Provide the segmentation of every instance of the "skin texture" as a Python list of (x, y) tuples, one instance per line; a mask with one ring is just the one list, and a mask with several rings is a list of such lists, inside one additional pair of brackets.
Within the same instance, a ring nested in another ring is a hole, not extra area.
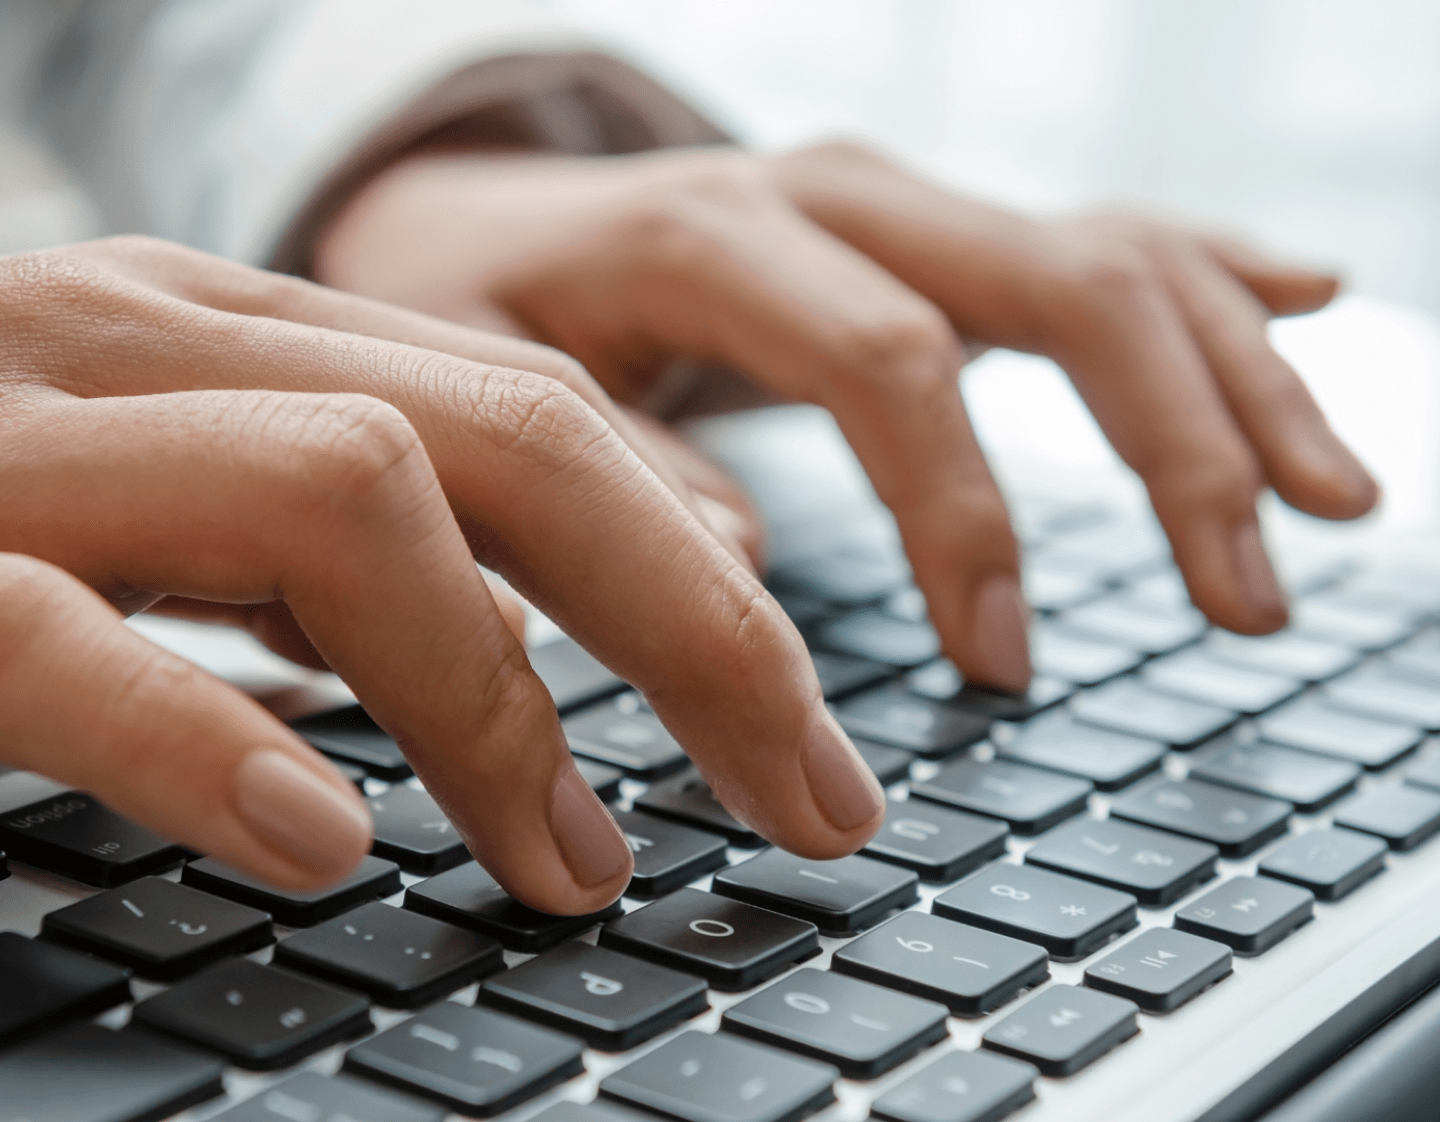
[(926, 184), (865, 149), (840, 143), (767, 159), (724, 148), (669, 151), (604, 159), (465, 152), (417, 152), (377, 176), (353, 198), (318, 243), (313, 270), (321, 282), (465, 323), (484, 324), (551, 344), (577, 357), (619, 402), (665, 414), (719, 366), (749, 381), (752, 397), (813, 402), (830, 409), (892, 512), (946, 652), (971, 681), (1022, 690), (1030, 676), (1017, 547), (1002, 500), (966, 417), (956, 378), (969, 346), (1002, 346), (1048, 355), (1064, 367), (1120, 454), (1143, 478), (1195, 603), (1218, 625), (1247, 634), (1283, 627), (1288, 609), (1262, 545), (1254, 504), (1265, 486), (1298, 508), (1325, 518), (1356, 518), (1377, 502), (1376, 483), (1334, 435), (1298, 377), (1265, 340), (1267, 318), (1320, 308), (1336, 293), (1336, 278), (1277, 263), (1239, 243), (1122, 215), (1040, 223), (965, 200)]
[(282, 652), (342, 674), (369, 711), (396, 739), (479, 860), (519, 900), (554, 913), (589, 913), (617, 897), (632, 863), (621, 833), (575, 771), (552, 703), (497, 601), (474, 563), (494, 569), (648, 697), (731, 811), (779, 845), (816, 858), (838, 857), (862, 846), (880, 824), (884, 793), (827, 713), (802, 639), (741, 561), (742, 546), (692, 513), (705, 507), (650, 436), (623, 415), (576, 363), (557, 353), (143, 239), (119, 239), (0, 260), (0, 623), (0, 762), (87, 789), (132, 820), (280, 886), (315, 887), (344, 875), (369, 848), (369, 819), (356, 793), (323, 759), (250, 699), (122, 627), (122, 615), (160, 604), (180, 613), (242, 621)]

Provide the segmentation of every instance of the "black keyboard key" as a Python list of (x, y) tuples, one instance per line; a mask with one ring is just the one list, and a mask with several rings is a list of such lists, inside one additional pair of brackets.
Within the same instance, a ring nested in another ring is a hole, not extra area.
[(1087, 818), (1067, 824), (1045, 836), (1025, 854), (1026, 863), (1095, 882), (1133, 895), (1143, 904), (1154, 907), (1168, 906), (1214, 874), (1218, 850), (1212, 845), (1118, 821)]
[(1215, 783), (1293, 803), (1297, 811), (1308, 814), (1317, 811), (1352, 790), (1357, 784), (1361, 771), (1358, 765), (1261, 742), (1249, 744), (1231, 742), (1194, 764), (1189, 774)]
[(395, 740), (375, 723), (371, 717), (357, 704), (308, 716), (291, 722), (289, 726), (314, 747), (329, 757), (361, 768), (371, 776), (388, 781), (401, 781), (411, 776), (413, 771)]
[(1058, 678), (1034, 677), (1023, 695), (1006, 693), (966, 684), (955, 666), (949, 659), (941, 658), (914, 670), (905, 676), (904, 684), (911, 693), (934, 700), (950, 702), (958, 707), (997, 720), (1024, 721), (1068, 698), (1074, 691), (1073, 685)]
[(480, 932), (499, 941), (508, 949), (524, 953), (537, 953), (620, 913), (622, 909), (618, 901), (598, 912), (579, 916), (554, 916), (531, 909), (510, 897), (480, 865), (471, 862), (409, 887), (404, 897), (403, 908), (461, 927)]
[(1357, 664), (1361, 656), (1354, 648), (1319, 637), (1301, 635), (1288, 631), (1266, 636), (1246, 636), (1215, 629), (1207, 635), (1202, 649), (1220, 660), (1241, 666), (1312, 682), (1324, 681)]
[(186, 858), (187, 851), (120, 817), (86, 793), (68, 792), (0, 814), (0, 846), (15, 860), (96, 887), (109, 888), (174, 867)]
[(811, 651), (811, 658), (825, 698), (829, 700), (835, 700), (867, 687), (883, 682), (894, 674), (894, 669), (887, 665), (870, 659), (827, 651)]
[(130, 1000), (129, 971), (65, 948), (30, 939), (15, 931), (0, 932), (0, 1042), (1, 1049), (29, 1036), (50, 1031), (68, 1022), (93, 1016)]
[(1042, 946), (1057, 958), (1072, 959), (1086, 956), (1115, 934), (1128, 930), (1136, 924), (1137, 902), (1134, 896), (1033, 867), (1000, 863), (987, 867), (935, 899), (931, 909), (934, 915), (982, 928)]
[(131, 1021), (224, 1054), (239, 1066), (257, 1071), (283, 1068), (320, 1049), (369, 1031), (372, 1026), (365, 997), (244, 958), (218, 965), (134, 1006)]
[(852, 738), (855, 747), (882, 785), (888, 786), (908, 778), (911, 764), (914, 760), (913, 753), (897, 748), (870, 742), (859, 738)]
[(816, 644), (826, 649), (896, 667), (913, 667), (938, 657), (941, 651), (939, 636), (929, 622), (904, 620), (877, 609), (865, 609), (822, 625), (816, 632)]
[(851, 935), (871, 925), (893, 909), (907, 906), (917, 899), (917, 878), (914, 873), (862, 857), (851, 856), (831, 861), (812, 861), (772, 848), (740, 864), (716, 873), (712, 882), (712, 892), (815, 924), (824, 935)]
[(1396, 674), (1385, 666), (1365, 666), (1330, 682), (1321, 690), (1328, 703), (1336, 708), (1385, 721), (1414, 726), (1433, 732), (1440, 729), (1440, 686), (1416, 682)]
[(1112, 805), (1111, 816), (1170, 831), (1216, 845), (1225, 857), (1244, 857), (1285, 831), (1292, 808), (1288, 803), (1197, 781), (1164, 781), (1148, 789), (1124, 796)]
[(1203, 647), (1194, 647), (1146, 664), (1140, 671), (1141, 681), (1154, 690), (1248, 715), (1252, 715), (1271, 708), (1297, 695), (1305, 685), (1300, 679), (1238, 665), (1219, 658)]
[(1264, 858), (1259, 865), (1259, 873), (1308, 888), (1320, 901), (1338, 901), (1384, 868), (1387, 843), (1380, 838), (1343, 829), (1324, 828), (1309, 831), (1291, 839)]
[(890, 1122), (997, 1122), (1035, 1098), (1033, 1082), (1039, 1071), (1030, 1064), (982, 1052), (954, 1051), (943, 1055), (882, 1095), (872, 1106), (872, 1116)]
[(795, 963), (819, 953), (818, 933), (814, 924), (703, 891), (687, 888), (609, 922), (600, 930), (599, 945), (703, 977), (718, 991), (747, 990)]
[(505, 1111), (582, 1072), (582, 1042), (495, 1011), (441, 1001), (349, 1050), (343, 1069), (440, 1102), (468, 1116), (490, 1117)]
[(433, 874), (470, 860), (471, 856), (464, 842), (439, 806), (427, 792), (405, 785), (398, 785), (383, 794), (366, 799), (374, 824), (373, 855), (396, 863), (405, 871), (418, 874)]
[(1038, 624), (1033, 630), (1031, 640), (1032, 666), (1037, 674), (1084, 686), (1095, 685), (1132, 669), (1141, 663), (1145, 656), (1138, 651), (1099, 640), (1091, 636), (1073, 631), (1051, 622)]
[(612, 1052), (626, 1050), (709, 1009), (704, 979), (576, 940), (570, 941), (485, 981), (480, 988), (478, 1001), (577, 1036), (593, 1047)]
[(365, 905), (314, 928), (290, 936), (277, 947), (273, 962), (364, 993), (386, 1007), (412, 1009), (439, 999), (466, 984), (504, 968), (502, 946), (492, 938), (377, 901)]
[(1235, 722), (1237, 715), (1228, 709), (1172, 697), (1151, 690), (1132, 678), (1126, 678), (1078, 695), (1071, 703), (1071, 711), (1081, 721), (1131, 735), (1158, 740), (1182, 750), (1192, 747), (1224, 730)]
[(1125, 999), (1074, 986), (1057, 985), (1044, 990), (984, 1034), (984, 1047), (1026, 1060), (1047, 1076), (1066, 1076), (1074, 1073), (1138, 1032), (1136, 1004)]
[(430, 1104), (342, 1076), (326, 1077), (313, 1072), (301, 1072), (255, 1095), (245, 1102), (214, 1117), (214, 1122), (443, 1122), (445, 1111)]
[(1167, 927), (1151, 927), (1085, 970), (1085, 985), (1134, 1001), (1146, 1013), (1168, 1013), (1184, 1004), (1202, 990), (1234, 972), (1234, 965), (1229, 946)]
[(275, 888), (230, 868), (209, 857), (188, 863), (182, 874), (182, 884), (268, 912), (277, 924), (297, 928), (313, 926), (361, 904), (399, 892), (402, 887), (399, 868), (393, 862), (367, 855), (353, 873), (334, 885), (314, 890), (287, 890)]
[(1240, 876), (1225, 882), (1176, 913), (1173, 924), (1176, 929), (1228, 944), (1238, 955), (1257, 955), (1269, 949), (1313, 915), (1314, 896), (1309, 890), (1266, 877)]
[(851, 735), (910, 750), (932, 758), (945, 757), (984, 738), (992, 725), (991, 719), (946, 703), (916, 696), (897, 683), (856, 695), (838, 704), (833, 710), (841, 726)]
[(1305, 696), (1257, 719), (1257, 726), (1263, 738), (1287, 746), (1357, 763), (1369, 770), (1383, 769), (1415, 748), (1424, 736), (1419, 728), (1343, 712), (1313, 696)]
[(531, 665), (551, 694), (558, 711), (563, 715), (625, 690), (626, 684), (567, 636), (558, 640), (529, 649), (527, 653)]
[(1384, 839), (1393, 850), (1402, 851), (1413, 849), (1434, 835), (1440, 828), (1440, 794), (1405, 785), (1377, 787), (1362, 793), (1339, 807), (1334, 817), (1334, 824)]
[(612, 704), (602, 704), (565, 718), (563, 729), (573, 753), (619, 769), (629, 776), (649, 781), (671, 774), (686, 767), (689, 761), (682, 748), (653, 713), (644, 711), (626, 713)]
[(129, 966), (143, 977), (167, 982), (225, 958), (246, 954), (276, 941), (268, 914), (162, 878), (151, 877), (85, 899), (46, 915), (42, 927), (42, 937)]
[(998, 755), (1007, 759), (1088, 780), (1099, 790), (1110, 791), (1125, 787), (1158, 768), (1166, 753), (1166, 745), (1160, 742), (1079, 723), (1066, 713), (1043, 716), (1003, 735), (997, 731), (994, 738)]
[(1086, 781), (999, 760), (989, 762), (963, 758), (950, 764), (927, 782), (912, 784), (912, 796), (943, 803), (961, 809), (1003, 820), (1019, 835), (1041, 833), (1084, 810), (1093, 785)]
[(723, 1029), (832, 1063), (847, 1077), (869, 1079), (884, 1073), (946, 1035), (947, 1007), (839, 974), (808, 968), (794, 972), (780, 982), (728, 1009), (722, 1017)]
[(50, 1033), (0, 1055), (0, 1117), (6, 1122), (153, 1122), (224, 1093), (221, 1062), (140, 1033), (118, 1032), (93, 1024), (81, 1024)]
[(634, 873), (624, 894), (636, 898), (650, 898), (666, 894), (727, 864), (725, 838), (647, 814), (631, 811), (612, 811), (613, 816), (625, 836), (634, 856)]
[(1153, 655), (1165, 654), (1200, 638), (1206, 627), (1204, 616), (1188, 604), (1168, 605), (1122, 593), (1094, 601), (1064, 613), (1058, 619), (1068, 627), (1122, 647)]
[(920, 799), (913, 799), (903, 802), (887, 802), (885, 822), (863, 851), (868, 856), (912, 870), (923, 880), (934, 882), (951, 882), (1005, 852), (1005, 839), (1009, 832), (1005, 824), (994, 819), (948, 809)]
[(840, 1073), (832, 1066), (788, 1055), (765, 1046), (722, 1033), (686, 1032), (630, 1063), (600, 1083), (600, 1094), (681, 1122), (796, 1122), (835, 1101), (834, 1084)]
[(1021, 989), (1040, 984), (1049, 974), (1048, 955), (1040, 946), (924, 913), (907, 911), (835, 951), (830, 965), (833, 970), (946, 1005), (954, 1014), (982, 1015), (1012, 999)]
[(633, 802), (636, 809), (725, 837), (731, 844), (740, 848), (758, 848), (766, 844), (763, 838), (731, 815), (714, 795), (698, 772), (690, 771), (669, 778), (653, 785)]

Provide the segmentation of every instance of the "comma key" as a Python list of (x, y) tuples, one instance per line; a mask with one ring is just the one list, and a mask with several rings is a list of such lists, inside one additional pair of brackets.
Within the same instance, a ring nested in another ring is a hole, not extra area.
[(246, 959), (238, 959), (213, 968), (135, 1005), (132, 1017), (134, 1022), (224, 1054), (238, 1065), (255, 1070), (276, 1070), (330, 1045), (363, 1034), (372, 1027), (365, 997)]

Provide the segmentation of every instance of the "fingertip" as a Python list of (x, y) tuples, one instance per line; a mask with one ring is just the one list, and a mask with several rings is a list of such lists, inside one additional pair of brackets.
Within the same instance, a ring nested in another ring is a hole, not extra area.
[(549, 821), (552, 838), (573, 880), (573, 892), (564, 893), (566, 898), (546, 902), (548, 910), (556, 910), (561, 914), (583, 914), (601, 909), (618, 897), (628, 883), (633, 869), (633, 854), (623, 834), (600, 800), (572, 764), (565, 764), (554, 784), (549, 805)]
[[(293, 873), (291, 887), (313, 887), (333, 883), (353, 871), (369, 851), (374, 831), (368, 810), (356, 792), (335, 772), (331, 780), (284, 750), (262, 747), (244, 755), (232, 777), (233, 809), (262, 853), (279, 858)], [(278, 879), (285, 874), (278, 870), (266, 874), (267, 879)]]
[(1032, 674), (1028, 641), (1029, 609), (1024, 599), (1018, 577), (1012, 573), (997, 573), (981, 581), (972, 599), (969, 648), (957, 662), (967, 681), (1012, 693), (1022, 693), (1028, 688)]
[[(878, 780), (823, 703), (818, 701), (801, 757), (801, 764), (813, 799), (821, 815), (837, 834), (835, 841), (841, 851), (830, 856), (838, 856), (853, 852), (865, 844), (881, 826), (885, 810), (885, 794)], [(816, 839), (823, 848), (828, 848), (823, 840)]]

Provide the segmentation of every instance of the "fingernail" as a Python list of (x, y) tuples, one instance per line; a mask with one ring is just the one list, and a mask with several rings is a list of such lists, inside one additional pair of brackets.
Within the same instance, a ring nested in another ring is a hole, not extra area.
[(1024, 601), (1018, 579), (1008, 573), (989, 577), (979, 588), (974, 603), (972, 646), (988, 673), (988, 684), (1018, 693), (1028, 688), (1032, 672), (1028, 649), (1027, 624), (1029, 610)]
[(1249, 523), (1238, 528), (1233, 534), (1232, 549), (1241, 588), (1251, 612), (1259, 625), (1277, 628), (1284, 624), (1288, 615), (1286, 601), (1265, 551), (1258, 524)]
[(352, 799), (282, 751), (261, 748), (244, 757), (234, 775), (234, 805), (240, 817), (261, 842), (317, 874), (339, 876), (349, 872), (369, 848), (373, 828), (368, 813), (357, 797)]
[(630, 865), (630, 850), (618, 827), (595, 794), (572, 765), (563, 771), (552, 792), (550, 807), (550, 828), (556, 844), (577, 885), (588, 889), (615, 877)]
[(822, 705), (802, 757), (802, 765), (814, 799), (822, 814), (837, 830), (848, 831), (877, 817), (884, 809), (884, 794), (878, 781), (829, 712)]

